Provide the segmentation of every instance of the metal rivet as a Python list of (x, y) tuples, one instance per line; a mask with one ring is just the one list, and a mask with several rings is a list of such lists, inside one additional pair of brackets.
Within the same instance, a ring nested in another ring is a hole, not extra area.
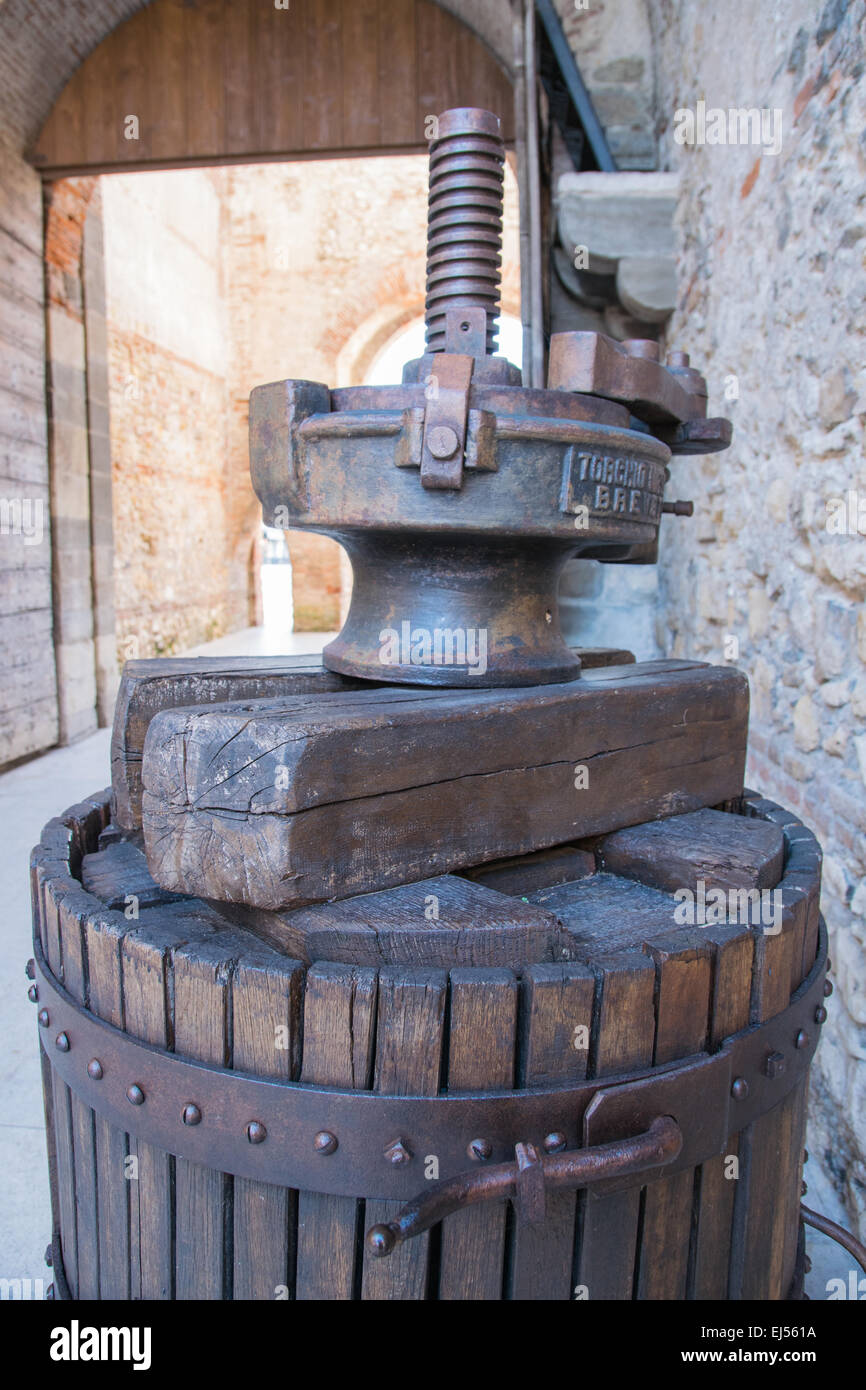
[(26, 962), (25, 971), (26, 978), (31, 980), (35, 979), (35, 960), (31, 958)]
[(384, 1155), (386, 1160), (396, 1167), (411, 1161), (412, 1153), (404, 1144), (402, 1140), (399, 1139), (394, 1141), (385, 1148)]
[(801, 1195), (805, 1196), (808, 1191), (808, 1186), (806, 1181), (801, 1181)]
[(38, 1015), (38, 1021), (41, 1027), (47, 1028), (50, 1023), (50, 1017), (48, 1011), (43, 1008)]
[(94, 1058), (88, 1063), (87, 1072), (91, 1079), (96, 1080), (102, 1079), (104, 1073), (102, 1064), (98, 1059)]
[(396, 1236), (392, 1227), (383, 1223), (372, 1226), (366, 1237), (366, 1246), (371, 1255), (380, 1258), (389, 1255), (393, 1250), (396, 1244)]
[(134, 1083), (128, 1087), (126, 1094), (128, 1101), (134, 1105), (140, 1105), (144, 1103), (145, 1097), (143, 1090), (139, 1085)]
[(739, 1077), (734, 1080), (731, 1091), (732, 1097), (737, 1100), (744, 1100), (748, 1097), (749, 1091), (749, 1087), (747, 1082), (743, 1077)]
[(819, 1025), (823, 1025), (827, 1018), (827, 1009), (823, 1006), (818, 1006), (815, 1011), (815, 1016), (814, 1014), (815, 1022)]
[(248, 1124), (246, 1130), (248, 1141), (253, 1144), (258, 1144), (263, 1142), (267, 1137), (267, 1131), (264, 1125), (257, 1121), (253, 1121)]
[(182, 1112), (182, 1120), (185, 1125), (194, 1126), (200, 1123), (202, 1118), (202, 1113), (199, 1107), (193, 1103), (188, 1103), (184, 1108)]
[(37, 1003), (39, 998), (38, 989), (36, 985), (32, 985), (28, 990), (27, 994), (28, 1000), (32, 1003)]
[(429, 451), (435, 458), (444, 460), (452, 457), (457, 449), (459, 441), (458, 436), (454, 429), (446, 425), (436, 426), (428, 431), (426, 440)]
[(549, 1154), (559, 1153), (566, 1148), (567, 1141), (565, 1135), (559, 1132), (552, 1132), (546, 1136), (543, 1142), (543, 1149)]
[(65, 1032), (61, 1032), (56, 1036), (55, 1043), (56, 1047), (62, 1052), (68, 1052), (70, 1049), (70, 1044), (68, 1036)]
[(832, 981), (825, 979), (823, 985), (823, 994), (825, 998), (829, 997), (833, 994), (834, 988)]
[(775, 1050), (766, 1057), (764, 1067), (765, 1075), (772, 1080), (784, 1074), (786, 1067), (786, 1060), (783, 1054)]
[(473, 1160), (482, 1162), (486, 1161), (491, 1157), (493, 1150), (492, 1144), (489, 1140), (482, 1138), (477, 1138), (470, 1141), (467, 1147), (467, 1154)]
[(795, 1039), (795, 1047), (799, 1050), (801, 1050), (807, 1046), (810, 1040), (807, 1032), (801, 1029), (798, 1032)]
[(315, 1151), (323, 1155), (329, 1155), (335, 1152), (338, 1147), (338, 1141), (336, 1136), (330, 1132), (326, 1131), (320, 1131), (314, 1137), (314, 1147)]

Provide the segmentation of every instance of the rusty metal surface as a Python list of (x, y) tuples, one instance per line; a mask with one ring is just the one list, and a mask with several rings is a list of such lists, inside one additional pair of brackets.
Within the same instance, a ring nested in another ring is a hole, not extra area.
[[(696, 1165), (723, 1150), (728, 1137), (777, 1105), (805, 1075), (817, 1042), (826, 968), (826, 931), (822, 923), (819, 953), (813, 969), (784, 1012), (727, 1040), (716, 1054), (700, 1054), (669, 1066), (562, 1087), (433, 1096), (392, 1096), (276, 1082), (194, 1062), (138, 1041), (98, 1019), (72, 1000), (50, 973), (36, 944), (35, 980), (39, 994), (41, 1044), (52, 1069), (84, 1102), (124, 1130), (180, 1157), (226, 1172), (293, 1188), (342, 1195), (410, 1199), (419, 1188), (423, 1154), (437, 1153), (444, 1181), (466, 1170), (468, 1146), (483, 1139), (493, 1162), (511, 1161), (517, 1143), (542, 1149), (552, 1133), (568, 1150), (620, 1141), (645, 1132), (660, 1115), (672, 1115), (682, 1131), (682, 1148), (665, 1173)], [(395, 1165), (384, 1158), (382, 1135), (394, 1137), (414, 1159)], [(779, 1053), (785, 1064), (769, 1076), (765, 1059)], [(190, 1105), (201, 1115), (196, 1125), (183, 1121)], [(335, 1147), (321, 1142), (323, 1134), (336, 1140)], [(69, 1046), (57, 1047), (61, 1035)]]
[(678, 1124), (668, 1116), (659, 1116), (644, 1132), (622, 1141), (547, 1156), (539, 1154), (534, 1145), (516, 1144), (514, 1162), (472, 1169), (449, 1181), (432, 1183), (388, 1223), (375, 1224), (367, 1234), (367, 1247), (377, 1258), (389, 1255), (399, 1244), (418, 1235), (456, 1211), (486, 1201), (509, 1199), (514, 1205), (519, 1220), (527, 1224), (537, 1224), (544, 1220), (546, 1190), (583, 1189), (602, 1181), (634, 1179), (674, 1162), (682, 1149), (682, 1137)]
[[(430, 152), (426, 321), (427, 353), (404, 368), (402, 386), (329, 390), (323, 383), (284, 381), (256, 388), (250, 397), (250, 461), (253, 481), (267, 525), (310, 529), (335, 537), (350, 554), (355, 588), (345, 628), (322, 656), (327, 667), (345, 674), (390, 682), (456, 686), (537, 684), (571, 679), (579, 672), (558, 631), (557, 587), (561, 567), (570, 556), (649, 564), (655, 561), (664, 487), (672, 452), (711, 451), (726, 445), (725, 421), (706, 421), (706, 384), (681, 351), (660, 364), (657, 343), (637, 339), (621, 345), (597, 333), (560, 334), (552, 338), (549, 390), (523, 390), (519, 369), (493, 354), (499, 309), (503, 152), (497, 116), (471, 107), (443, 113)], [(422, 644), (445, 632), (484, 640), (484, 670), (453, 662), (391, 660), (383, 651), (383, 634), (402, 633), (404, 623)]]

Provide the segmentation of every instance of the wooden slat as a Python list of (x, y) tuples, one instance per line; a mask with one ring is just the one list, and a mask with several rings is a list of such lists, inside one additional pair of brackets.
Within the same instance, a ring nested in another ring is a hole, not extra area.
[[(301, 1080), (306, 1084), (330, 1085), (362, 1090), (369, 1089), (372, 1078), (372, 1058), (376, 1011), (377, 977), (373, 969), (321, 963), (308, 971), (304, 1003), (304, 1036)], [(301, 1301), (350, 1300), (354, 1295), (357, 1274), (359, 1203), (350, 1197), (301, 1192), (298, 1197), (298, 1221), (296, 1298)]]
[[(70, 1088), (69, 1101), (75, 1174), (78, 1274), (77, 1296), (82, 1299), (98, 1299), (100, 1290), (99, 1259), (99, 1232), (97, 1198), (97, 1173), (94, 1120), (94, 1111)], [(83, 920), (90, 904), (86, 894), (74, 891), (61, 898), (59, 905), (59, 926), (64, 967), (64, 983), (67, 990), (78, 1003), (87, 1004), (86, 958), (83, 937)]]
[(185, 35), (185, 57), (188, 85), (188, 96), (186, 104), (186, 143), (190, 156), (215, 156), (225, 148), (225, 116), (226, 86), (224, 74), (224, 33), (226, 0), (198, 0), (195, 7), (184, 7)]
[[(520, 1086), (526, 1088), (577, 1081), (586, 1075), (588, 1052), (574, 1043), (583, 1040), (576, 1028), (592, 1029), (594, 977), (588, 967), (571, 965), (530, 965), (523, 974), (524, 997), (522, 1001), (524, 1045), (520, 1066)], [(576, 1192), (554, 1191), (546, 1193), (544, 1223), (529, 1225), (515, 1219), (512, 1235), (509, 1298), (523, 1300), (562, 1301), (571, 1298), (575, 1240)]]
[[(380, 971), (374, 1089), (387, 1094), (434, 1095), (439, 1089), (442, 1065), (443, 1024), (447, 977), (442, 971), (386, 969)], [(424, 1300), (428, 1292), (428, 1260), (431, 1236), (428, 1231), (402, 1244), (388, 1258), (377, 1258), (365, 1250), (361, 1293), (362, 1299), (390, 1300)], [(365, 1226), (388, 1222), (403, 1205), (398, 1202), (376, 1200), (365, 1203)], [(419, 1176), (419, 1187), (423, 1185), (423, 1166), (425, 1155), (413, 1155), (412, 1163)], [(400, 1135), (384, 1136), (383, 1147), (398, 1139)]]
[[(163, 1300), (174, 1297), (173, 1239), (174, 1225), (173, 1196), (173, 1158), (143, 1140), (131, 1138), (129, 1148), (131, 1167), (129, 1182), (130, 1222), (130, 1292), (132, 1299)], [(177, 931), (170, 925), (161, 930), (152, 922), (131, 932), (123, 939), (122, 976), (126, 1031), (133, 1037), (160, 1047), (168, 1047), (171, 1041), (171, 1021), (167, 1008), (170, 966), (169, 951), (177, 939)]]
[[(234, 1069), (286, 1081), (296, 1078), (300, 1046), (300, 1015), (304, 967), (264, 948), (245, 952), (235, 967), (232, 983), (232, 1062)], [(294, 1279), (297, 1194), (287, 1189), (241, 1177), (234, 1178), (232, 1298), (270, 1300), (291, 1289)]]
[[(703, 1164), (697, 1177), (696, 1223), (690, 1297), (699, 1300), (722, 1300), (727, 1299), (732, 1246), (734, 1206), (739, 1179), (740, 1135), (729, 1135), (725, 1153)], [(707, 927), (706, 940), (713, 950), (713, 993), (709, 1042), (712, 1050), (718, 1049), (724, 1039), (749, 1025), (754, 951), (754, 938), (751, 931), (734, 925)]]
[[(231, 1222), (232, 1179), (219, 1171), (178, 1157), (175, 1163), (175, 1186), (176, 1298), (194, 1300), (220, 1300), (230, 1293), (229, 1273), (225, 1264), (225, 1222)], [(229, 1038), (229, 990), (232, 966), (231, 945), (220, 937), (212, 941), (186, 943), (173, 952), (175, 1052), (217, 1066), (231, 1065)]]
[[(186, 110), (189, 76), (186, 66), (187, 40), (185, 13), (190, 8), (181, 0), (161, 0), (153, 9), (151, 20), (151, 41), (160, 55), (159, 65), (154, 69), (150, 93), (152, 104), (150, 116), (150, 154), (153, 159), (170, 158), (177, 148), (188, 148)], [(190, 97), (194, 102), (195, 94), (191, 92)]]
[[(651, 961), (641, 952), (633, 951), (615, 955), (596, 967), (598, 1000), (591, 1068), (594, 1078), (640, 1069), (651, 1064), (655, 1032), (654, 993), (656, 972)], [(591, 1302), (632, 1299), (642, 1191), (636, 1187), (603, 1196), (587, 1191), (583, 1204), (576, 1283), (582, 1296)]]
[[(656, 1030), (654, 1061), (657, 1065), (699, 1052), (706, 1046), (710, 997), (712, 964), (711, 949), (700, 930), (672, 933), (667, 943), (655, 942), (652, 949), (657, 975)], [(682, 1300), (686, 1296), (696, 1170), (690, 1169), (650, 1183), (645, 1188), (636, 1296), (642, 1300)]]
[[(94, 1118), (99, 1224), (100, 1299), (129, 1299), (130, 1283), (129, 1210), (129, 1182), (121, 1179), (129, 1152), (129, 1136), (96, 1113)], [(122, 1028), (124, 1023), (120, 945), (122, 938), (136, 925), (120, 913), (104, 909), (97, 915), (89, 914), (84, 925), (88, 975), (88, 998), (91, 1011), (114, 1027)]]
[[(53, 1138), (56, 1160), (57, 1203), (54, 1216), (59, 1222), (65, 1276), (73, 1297), (78, 1297), (78, 1261), (73, 1123), (70, 1090), (58, 1076), (52, 1073)], [(58, 901), (53, 882), (45, 883), (42, 905), (42, 946), (51, 972), (59, 981), (63, 979)], [(50, 1068), (50, 1036), (45, 1029), (44, 1043), (46, 1060)]]
[[(379, 90), (378, 94), (379, 144), (396, 146), (418, 144), (424, 139), (424, 124), (416, 121), (416, 15), (418, 7), (414, 0), (378, 0), (378, 35), (375, 22), (370, 27), (370, 37), (375, 49), (378, 37), (378, 58)], [(393, 58), (398, 52), (401, 56), (398, 63)], [(351, 4), (351, 0), (344, 0), (344, 4)]]
[[(798, 1145), (792, 1145), (794, 1123), (800, 1101), (795, 1089), (776, 1107), (751, 1125), (744, 1139), (748, 1146), (746, 1182), (743, 1194), (747, 1201), (744, 1224), (742, 1282), (740, 1297), (747, 1299), (777, 1299), (785, 1296), (790, 1272), (783, 1269), (786, 1252), (787, 1199), (793, 1180), (793, 1174), (802, 1164)], [(774, 936), (761, 934), (756, 937), (752, 1021), (761, 1022), (781, 1012), (789, 1003), (794, 937), (784, 932)]]
[[(106, 110), (105, 129), (99, 146), (86, 147), (84, 160), (76, 159), (74, 148), (67, 143), (63, 163), (119, 163), (123, 165), (133, 165), (150, 158), (153, 105), (150, 88), (150, 73), (152, 65), (158, 67), (160, 56), (152, 42), (153, 5), (149, 7), (118, 28), (109, 43), (101, 45), (105, 50), (99, 61), (107, 61), (111, 75), (112, 92)], [(139, 117), (139, 139), (134, 141), (125, 139), (124, 124), (128, 115)], [(89, 83), (89, 59), (80, 70), (83, 78), (86, 72)]]
[(345, 143), (350, 146), (354, 143), (350, 130), (344, 133), (341, 90), (344, 85), (341, 37), (341, 0), (308, 0), (305, 6), (304, 49), (305, 82), (303, 100), (303, 127), (305, 148), (312, 150), (334, 149)]
[[(389, 53), (396, 51), (398, 36), (392, 32), (385, 37), (379, 31), (382, 19), (389, 17), (379, 0), (355, 0), (342, 8), (341, 40), (342, 52), (341, 59), (343, 71), (351, 74), (351, 81), (343, 84), (341, 124), (351, 144), (360, 147), (374, 147), (380, 143), (382, 128), (380, 103), (389, 84), (389, 74), (381, 71), (380, 63), (387, 69)], [(411, 9), (411, 3), (404, 1), (402, 9)]]
[[(451, 972), (448, 1060), (448, 1093), (509, 1088), (514, 1084), (516, 1058), (518, 990), (516, 978), (510, 970), (491, 968), (483, 969), (456, 969)], [(499, 1300), (502, 1296), (507, 1210), (505, 1201), (468, 1208), (449, 1216), (442, 1225), (439, 1282), (439, 1299), (445, 1301)]]

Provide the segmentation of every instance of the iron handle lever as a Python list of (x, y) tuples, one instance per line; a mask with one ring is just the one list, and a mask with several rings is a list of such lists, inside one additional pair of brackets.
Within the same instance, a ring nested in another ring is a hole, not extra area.
[(543, 1220), (545, 1189), (580, 1188), (599, 1182), (662, 1167), (678, 1158), (684, 1140), (678, 1123), (669, 1116), (657, 1117), (645, 1132), (624, 1140), (542, 1156), (532, 1144), (516, 1144), (514, 1161), (468, 1171), (436, 1183), (405, 1205), (390, 1223), (373, 1225), (366, 1236), (367, 1249), (375, 1256), (386, 1257), (401, 1243), (428, 1230), (449, 1214), (475, 1203), (505, 1198), (514, 1201), (520, 1218), (531, 1223)]

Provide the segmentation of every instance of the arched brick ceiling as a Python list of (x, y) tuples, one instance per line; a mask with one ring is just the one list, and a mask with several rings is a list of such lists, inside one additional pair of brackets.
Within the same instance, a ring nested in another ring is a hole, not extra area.
[[(56, 0), (0, 0), (0, 137), (21, 151), (32, 145), (61, 92), (77, 68), (113, 29), (145, 7), (147, 0)], [(486, 43), (504, 68), (512, 69), (511, 10), (509, 0), (442, 0), (442, 7), (464, 21)], [(322, 8), (321, 0), (292, 0), (292, 4), (309, 4), (311, 8)]]

